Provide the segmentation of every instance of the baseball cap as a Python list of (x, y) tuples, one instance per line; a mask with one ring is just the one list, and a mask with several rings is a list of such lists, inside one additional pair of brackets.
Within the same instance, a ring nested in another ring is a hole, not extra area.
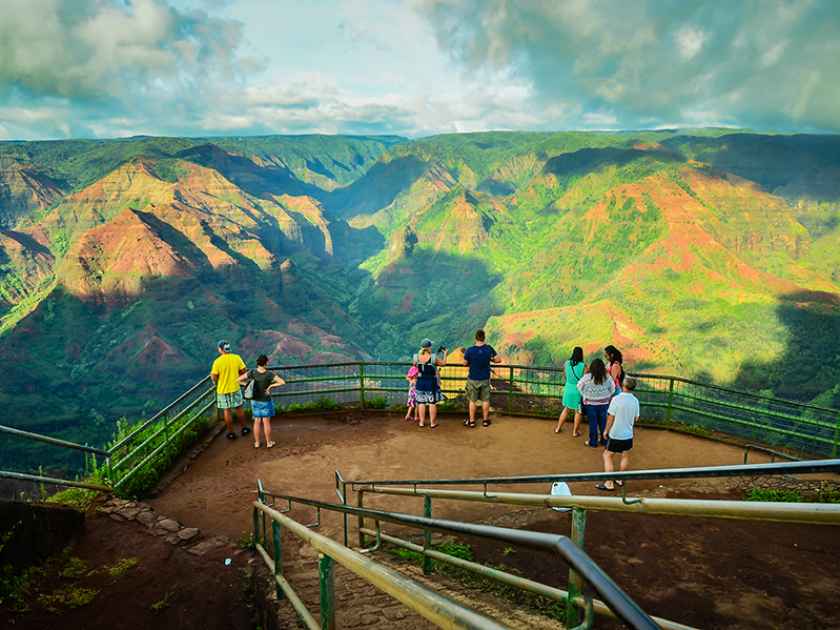
[(217, 345), (218, 348), (226, 352), (230, 352), (231, 346), (229, 342), (225, 340), (220, 340)]
[(424, 338), (421, 342), (420, 346), (421, 348), (426, 347), (431, 348), (433, 344), (433, 343), (430, 339), (426, 338)]

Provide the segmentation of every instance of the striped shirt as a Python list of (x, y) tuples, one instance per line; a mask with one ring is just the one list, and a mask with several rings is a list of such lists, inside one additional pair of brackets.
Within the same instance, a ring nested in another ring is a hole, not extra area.
[(586, 373), (578, 382), (577, 387), (583, 398), (583, 403), (597, 405), (609, 404), (610, 401), (615, 391), (615, 384), (611, 376), (607, 374), (604, 380), (601, 384), (596, 384), (591, 373)]

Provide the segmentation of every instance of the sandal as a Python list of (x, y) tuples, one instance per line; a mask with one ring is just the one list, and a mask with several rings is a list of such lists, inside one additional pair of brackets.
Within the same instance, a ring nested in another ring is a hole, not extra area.
[(476, 422), (468, 419), (463, 422), (463, 426), (470, 428), (475, 428), (476, 426)]
[(623, 487), (624, 485), (624, 481), (620, 480), (615, 480), (614, 483), (616, 485), (619, 487)]
[(437, 428), (440, 425), (438, 424), (430, 424), (430, 428), (433, 429)]
[(610, 488), (605, 485), (606, 484), (602, 482), (597, 484), (596, 484), (595, 488), (599, 490), (604, 491), (611, 492), (615, 490), (615, 488)]
[(491, 420), (487, 419), (489, 420), (483, 420), (482, 422), (482, 426), (484, 427), (488, 427), (492, 424)]
[(246, 427), (242, 427), (241, 431), (241, 435), (244, 436), (245, 436), (251, 433), (251, 432), (250, 428)]
[(237, 437), (237, 435), (233, 432), (228, 432), (226, 436), (228, 440), (235, 440)]
[(574, 431), (573, 433), (573, 437), (580, 437), (581, 435), (580, 431)]
[(254, 443), (254, 447), (255, 449), (259, 449), (260, 448), (260, 444), (258, 443)]

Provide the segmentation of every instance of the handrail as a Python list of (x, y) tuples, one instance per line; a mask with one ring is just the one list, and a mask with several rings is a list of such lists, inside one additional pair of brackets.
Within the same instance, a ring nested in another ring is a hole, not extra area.
[(364, 489), (365, 493), (399, 496), (431, 497), (437, 499), (538, 507), (567, 507), (603, 511), (632, 512), (641, 514), (701, 517), (808, 524), (840, 525), (840, 504), (822, 503), (765, 502), (753, 501), (678, 499), (650, 497), (621, 497), (583, 495), (559, 496), (540, 494), (501, 492), (487, 493), (476, 491), (389, 487), (380, 489), (375, 485)]
[(790, 461), (802, 461), (801, 458), (773, 449), (761, 445), (753, 444), (744, 444), (744, 458), (743, 463), (744, 465), (748, 464), (749, 453), (753, 451), (757, 451), (771, 455), (771, 462), (775, 462), (775, 458), (778, 457)]
[[(289, 530), (319, 551), (354, 573), (366, 579), (377, 588), (394, 597), (437, 625), (444, 627), (461, 627), (494, 630), (504, 630), (503, 626), (488, 618), (423, 587), (394, 570), (377, 563), (329, 538), (312, 530), (256, 499), (253, 504), (255, 512), (258, 510)], [(257, 548), (267, 565), (276, 573), (276, 561), (271, 560), (263, 546), (257, 542)], [(287, 594), (294, 593), (285, 578), (276, 582)], [(325, 613), (322, 608), (321, 628), (331, 627), (323, 617)]]
[(34, 475), (9, 471), (0, 471), (0, 478), (4, 478), (48, 484), (82, 488), (92, 490), (104, 492), (109, 492), (111, 489), (103, 485), (51, 477), (40, 475)]
[[(419, 529), (481, 537), (548, 551), (555, 552), (590, 584), (593, 589), (623, 622), (633, 628), (656, 629), (657, 625), (593, 560), (566, 536), (546, 533), (424, 517), (331, 503), (289, 495), (265, 492), (266, 496), (330, 511), (370, 518), (375, 521), (395, 523)], [(255, 505), (263, 506), (258, 500)]]
[(173, 401), (156, 413), (150, 418), (132, 429), (133, 430), (109, 449), (111, 453), (115, 452), (133, 439), (135, 435), (141, 432), (171, 410), (176, 405), (184, 400), (201, 386), (210, 380), (210, 376), (206, 376), (180, 395)]
[[(777, 397), (771, 397), (739, 389), (725, 387), (716, 384), (698, 381), (678, 376), (650, 373), (628, 372), (628, 375), (642, 379), (672, 380), (677, 382), (711, 388), (716, 390), (769, 401), (787, 404), (798, 407), (831, 413), (838, 413), (837, 409), (830, 408)], [(304, 365), (277, 365), (269, 368), (273, 370), (283, 370), (317, 368), (347, 367), (364, 365), (375, 366), (411, 366), (411, 361), (357, 361), (351, 362), (324, 363)], [(494, 364), (494, 369), (526, 369), (563, 374), (563, 368), (555, 366), (545, 366), (514, 364)], [(448, 363), (441, 367), (452, 367), (465, 368), (462, 364)]]
[[(643, 373), (628, 373), (628, 375), (641, 379), (673, 380), (673, 381), (717, 390), (725, 392), (772, 402), (782, 403), (796, 407), (831, 413), (838, 413), (837, 409), (819, 406), (808, 403), (804, 403), (785, 398), (774, 397), (738, 389), (724, 387), (713, 383), (697, 381), (678, 376)], [(662, 392), (664, 395), (668, 392)]]
[(111, 454), (106, 450), (101, 449), (64, 440), (11, 427), (0, 425), (0, 433), (6, 433), (34, 441), (38, 441), (60, 447), (91, 453), (107, 457)]
[(818, 460), (757, 464), (678, 468), (607, 472), (495, 477), (448, 479), (366, 480), (345, 480), (353, 486), (390, 485), (471, 485), (540, 483), (560, 481), (567, 482), (619, 480), (637, 480), (752, 476), (806, 474), (821, 472), (840, 472), (840, 459)]
[[(373, 536), (378, 535), (383, 541), (427, 556), (437, 561), (453, 565), (492, 579), (556, 601), (568, 601), (570, 596), (568, 591), (554, 587), (488, 566), (475, 562), (467, 560), (425, 547), (397, 537), (363, 527), (360, 532)], [(666, 619), (651, 615), (651, 619), (659, 625), (664, 630), (696, 630), (695, 628)], [(597, 599), (592, 599), (593, 612), (615, 619), (615, 615), (605, 603)], [(583, 609), (587, 604), (584, 598), (578, 595), (573, 597), (572, 603)]]

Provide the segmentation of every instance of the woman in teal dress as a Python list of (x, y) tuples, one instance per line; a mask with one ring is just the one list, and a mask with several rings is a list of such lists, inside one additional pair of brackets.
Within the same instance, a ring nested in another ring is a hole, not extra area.
[(581, 401), (581, 395), (577, 388), (577, 383), (584, 374), (586, 369), (583, 360), (583, 351), (581, 347), (575, 347), (569, 360), (565, 361), (565, 382), (562, 401), (563, 409), (559, 417), (555, 433), (561, 432), (569, 411), (574, 412), (573, 437), (580, 437), (579, 428), (582, 416)]

